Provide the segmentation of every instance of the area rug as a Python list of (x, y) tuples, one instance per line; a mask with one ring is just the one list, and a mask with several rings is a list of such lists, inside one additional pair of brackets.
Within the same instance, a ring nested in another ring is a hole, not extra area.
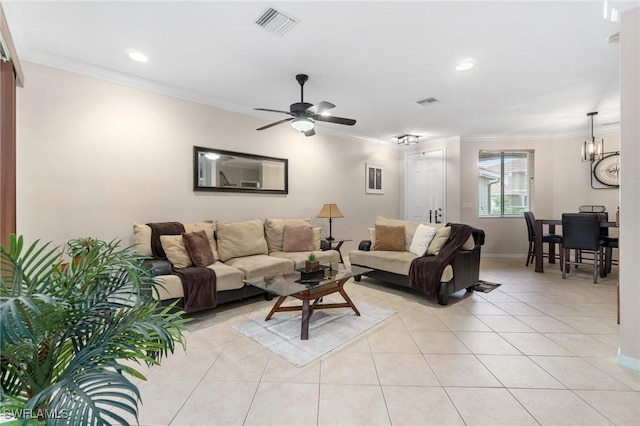
[(296, 366), (301, 367), (349, 341), (394, 314), (394, 310), (380, 308), (361, 302), (354, 302), (362, 315), (357, 317), (351, 309), (337, 309), (317, 310), (311, 317), (309, 325), (309, 340), (300, 340), (301, 326), (300, 312), (288, 312), (276, 313), (269, 321), (265, 321), (268, 310), (253, 315), (247, 320), (234, 324), (234, 328)]
[(480, 291), (478, 292), (488, 293), (502, 285), (498, 283), (494, 283), (482, 280), (479, 280), (474, 287), (473, 286), (474, 291)]

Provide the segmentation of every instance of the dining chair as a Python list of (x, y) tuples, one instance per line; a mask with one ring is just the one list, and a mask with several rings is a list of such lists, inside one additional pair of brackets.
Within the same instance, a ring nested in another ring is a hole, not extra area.
[(600, 276), (603, 278), (610, 273), (612, 268), (612, 264), (617, 264), (617, 261), (613, 259), (613, 248), (619, 249), (619, 241), (618, 237), (604, 237), (603, 240), (604, 251), (603, 266), (600, 272)]
[(598, 272), (600, 267), (605, 267), (601, 264), (602, 260), (603, 244), (600, 233), (600, 218), (597, 214), (579, 213), (562, 213), (563, 242), (564, 260), (562, 263), (562, 279), (566, 278), (566, 275), (571, 264), (576, 265), (580, 265), (579, 259), (572, 263), (570, 259), (570, 250), (586, 250), (594, 252), (593, 267), (593, 283), (597, 283)]
[[(528, 211), (523, 213), (526, 221), (528, 236), (529, 245), (525, 267), (532, 263), (535, 257), (535, 216), (532, 212)], [(558, 254), (555, 255), (553, 261), (557, 258), (560, 260), (561, 268), (562, 268), (563, 255), (562, 244), (563, 239), (562, 235), (557, 234), (545, 233), (542, 237), (543, 246), (545, 242), (549, 246), (552, 244), (558, 244), (559, 246)], [(543, 252), (543, 257), (549, 258), (549, 252)]]

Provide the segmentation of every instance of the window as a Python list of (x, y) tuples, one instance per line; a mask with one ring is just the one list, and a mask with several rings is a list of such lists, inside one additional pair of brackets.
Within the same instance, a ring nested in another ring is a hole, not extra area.
[(533, 175), (534, 153), (531, 149), (526, 151), (480, 151), (479, 156), (478, 176), (479, 190), (479, 217), (487, 217), (521, 216), (524, 211), (530, 211), (533, 191)]

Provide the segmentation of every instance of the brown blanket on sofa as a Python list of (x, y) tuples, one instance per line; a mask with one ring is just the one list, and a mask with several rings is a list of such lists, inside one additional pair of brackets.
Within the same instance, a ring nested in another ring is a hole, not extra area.
[(160, 235), (180, 235), (186, 231), (182, 223), (178, 222), (160, 222), (158, 223), (150, 223), (146, 224), (151, 228), (151, 248), (153, 257), (165, 259), (166, 255), (162, 247), (160, 239)]
[(214, 270), (209, 268), (199, 267), (190, 267), (174, 269), (174, 274), (180, 278), (183, 286), (184, 298), (184, 308), (187, 313), (195, 312), (216, 307), (217, 303), (217, 291), (216, 286), (217, 278)]
[[(173, 273), (179, 277), (182, 283), (184, 296), (183, 298), (184, 308), (187, 313), (195, 312), (216, 307), (217, 303), (216, 275), (214, 269), (196, 267), (176, 268), (173, 269)], [(180, 235), (185, 232), (184, 224), (178, 222), (161, 222), (157, 223), (148, 223), (152, 231), (151, 238), (151, 246), (153, 257), (166, 259), (166, 254), (161, 246), (160, 235)]]
[(411, 287), (416, 289), (428, 296), (433, 296), (437, 295), (440, 283), (440, 279), (446, 266), (450, 264), (453, 259), (458, 252), (471, 235), (474, 228), (465, 224), (449, 223), (446, 225), (451, 227), (451, 232), (448, 240), (436, 256), (425, 256), (414, 259), (410, 266), (409, 275), (409, 283)]

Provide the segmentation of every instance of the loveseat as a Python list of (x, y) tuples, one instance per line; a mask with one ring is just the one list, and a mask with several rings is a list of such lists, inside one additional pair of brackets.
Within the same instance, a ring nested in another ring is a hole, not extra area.
[[(321, 228), (312, 227), (310, 218), (298, 219), (256, 219), (242, 222), (208, 221), (193, 223), (168, 222), (144, 224), (134, 223), (134, 243), (137, 251), (148, 258), (144, 262), (150, 269), (158, 286), (157, 298), (168, 302), (182, 298), (181, 305), (189, 312), (215, 307), (215, 305), (263, 293), (260, 289), (244, 284), (243, 280), (257, 277), (291, 273), (298, 268), (302, 268), (310, 253), (314, 253), (321, 263), (336, 262), (340, 260), (339, 252), (332, 250), (321, 250)], [(205, 282), (213, 288), (214, 300), (207, 305), (192, 307), (185, 298), (185, 284), (182, 272), (195, 268), (207, 268), (214, 271), (214, 278)], [(194, 239), (207, 242), (195, 248), (192, 243)]]
[[(448, 305), (448, 296), (463, 289), (471, 291), (479, 279), (480, 255), (481, 247), (484, 243), (484, 231), (461, 224), (423, 224), (378, 216), (374, 227), (369, 229), (370, 239), (360, 242), (359, 249), (349, 252), (350, 264), (372, 269), (365, 276), (398, 285), (413, 288), (429, 296), (437, 296), (439, 305)], [(432, 283), (426, 282), (430, 272), (436, 273)], [(423, 270), (440, 266), (441, 272)], [(358, 275), (354, 280), (361, 281)]]

